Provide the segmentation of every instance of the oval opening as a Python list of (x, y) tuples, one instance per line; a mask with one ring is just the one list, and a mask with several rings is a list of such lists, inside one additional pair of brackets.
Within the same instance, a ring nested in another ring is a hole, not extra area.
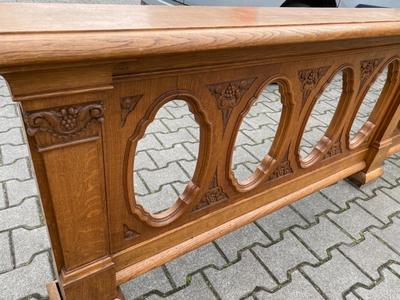
[(385, 67), (382, 71), (377, 77), (374, 82), (369, 88), (363, 99), (361, 104), (353, 121), (352, 126), (349, 133), (350, 145), (354, 147), (359, 146), (360, 142), (357, 137), (363, 139), (373, 127), (369, 125), (369, 120), (377, 102), (384, 88), (388, 78), (388, 67)]
[(273, 83), (267, 85), (253, 103), (243, 119), (239, 128), (234, 147), (231, 166), (234, 177), (242, 184), (252, 180), (252, 177), (263, 159), (268, 154), (276, 134), (282, 113), (282, 92), (279, 84)]
[(184, 191), (187, 185), (192, 179), (196, 167), (199, 151), (200, 131), (199, 124), (197, 123), (193, 114), (190, 110), (187, 101), (177, 99), (168, 102), (159, 109), (154, 119), (147, 127), (144, 135), (137, 144), (134, 162), (133, 175), (134, 191), (136, 202), (141, 205), (147, 211), (155, 215), (164, 212), (173, 206), (179, 197)]
[(331, 80), (317, 100), (313, 107), (306, 124), (300, 143), (299, 151), (300, 159), (304, 162), (312, 161), (312, 152), (323, 139), (337, 109), (343, 90), (343, 71), (339, 71)]

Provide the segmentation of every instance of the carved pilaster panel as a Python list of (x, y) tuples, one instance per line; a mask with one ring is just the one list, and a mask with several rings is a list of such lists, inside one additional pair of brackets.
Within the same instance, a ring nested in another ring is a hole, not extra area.
[(301, 70), (298, 73), (298, 77), (301, 83), (302, 95), (302, 100), (303, 104), (305, 103), (311, 93), (315, 88), (318, 84), (323, 76), (325, 75), (329, 68), (328, 66), (323, 66), (325, 67), (316, 68)]
[(383, 60), (383, 58), (377, 58), (379, 59), (374, 59), (361, 61), (360, 66), (360, 71), (361, 73), (360, 78), (361, 82), (361, 86), (363, 86), (365, 83), (375, 71), (376, 69), (380, 64)]
[(222, 111), (223, 124), (224, 128), (226, 128), (229, 118), (233, 108), (238, 104), (243, 95), (250, 87), (257, 78), (249, 78), (235, 81), (225, 82), (213, 84), (208, 86), (210, 92), (215, 98), (217, 102), (218, 108)]
[(142, 95), (134, 95), (136, 96), (131, 96), (123, 97), (120, 99), (121, 117), (120, 127), (122, 128), (125, 124), (127, 118), (130, 112), (132, 112), (135, 108), (140, 99), (144, 96)]
[(99, 127), (93, 124), (103, 122), (104, 114), (102, 103), (91, 103), (87, 104), (66, 106), (31, 112), (24, 112), (23, 117), (27, 130), (27, 134), (35, 137), (36, 143), (38, 150), (43, 150), (47, 148), (63, 144), (66, 144), (99, 136)]
[(228, 200), (228, 196), (224, 193), (223, 188), (218, 185), (217, 178), (216, 174), (215, 174), (210, 184), (209, 189), (203, 196), (199, 203), (194, 207), (192, 211), (196, 211), (223, 201)]

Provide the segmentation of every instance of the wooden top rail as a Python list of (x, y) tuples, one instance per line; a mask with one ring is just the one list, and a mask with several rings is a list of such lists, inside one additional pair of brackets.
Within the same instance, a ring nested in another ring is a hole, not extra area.
[[(137, 58), (150, 55), (169, 54), (253, 47), (265, 47), (294, 44), (318, 43), (328, 41), (335, 42), (352, 40), (352, 43), (341, 44), (342, 48), (352, 49), (361, 46), (354, 40), (365, 39), (364, 46), (373, 41), (375, 46), (399, 41), (400, 27), (400, 16), (397, 9), (375, 9), (372, 14), (370, 10), (340, 9), (333, 9), (251, 8), (196, 7), (168, 7), (92, 5), (38, 4), (0, 4), (0, 69), (16, 66), (24, 66), (63, 62), (112, 61)], [(295, 53), (307, 53), (308, 48), (299, 47)], [(279, 55), (291, 54), (287, 48), (284, 52), (279, 51)], [(269, 55), (276, 57), (276, 51), (271, 51)], [(247, 59), (251, 58), (252, 53), (248, 53)]]
[[(14, 100), (20, 104), (50, 235), (57, 269), (59, 290), (64, 300), (99, 300), (124, 299), (117, 286), (132, 278), (335, 182), (348, 177), (359, 185), (380, 177), (384, 158), (400, 150), (400, 9), (299, 9), (113, 6), (103, 5), (0, 4), (0, 73), (8, 82)], [(250, 111), (264, 98), (271, 102), (277, 97), (272, 110), (264, 113), (263, 118), (276, 122), (269, 127), (274, 135), (261, 138), (272, 141), (245, 180), (237, 175), (234, 162), (239, 133)], [(332, 83), (340, 92), (330, 116), (321, 132), (321, 138), (309, 143), (309, 151), (304, 155), (302, 145), (309, 121), (325, 90)], [(382, 91), (374, 106), (360, 122), (358, 116), (369, 89), (382, 75), (388, 76), (382, 81)], [(166, 133), (149, 126), (174, 107), (186, 112), (167, 121), (173, 123)], [(150, 151), (170, 153), (153, 160), (154, 166), (144, 168), (143, 148), (146, 141)], [(176, 140), (185, 131), (193, 162), (176, 150)], [(152, 183), (170, 176), (169, 186), (180, 190), (176, 199), (157, 194), (167, 183)], [(49, 290), (52, 300), (61, 297), (53, 284)], [(155, 211), (151, 205), (155, 202), (165, 205)], [(170, 156), (177, 157), (178, 161), (162, 161)], [(177, 166), (171, 171), (164, 166)], [(143, 195), (152, 195), (146, 202)]]

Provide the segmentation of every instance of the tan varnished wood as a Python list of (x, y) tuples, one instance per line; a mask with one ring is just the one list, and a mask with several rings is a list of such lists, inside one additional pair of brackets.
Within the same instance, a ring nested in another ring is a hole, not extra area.
[[(116, 6), (0, 4), (0, 74), (6, 78), (15, 101), (20, 102), (53, 249), (58, 276), (58, 290), (53, 283), (49, 288), (50, 299), (124, 299), (118, 286), (126, 281), (337, 181), (347, 177), (361, 185), (382, 175), (382, 160), (400, 150), (400, 77), (399, 73), (400, 17), (399, 10), (305, 9), (149, 7)], [(132, 179), (137, 143), (161, 106), (174, 98), (186, 100), (200, 127), (200, 148), (197, 165), (191, 182), (173, 206), (159, 215), (151, 215), (135, 200)], [(253, 175), (245, 182), (237, 182), (231, 171), (233, 147), (242, 120), (264, 87), (271, 83), (279, 83), (283, 109), (277, 133), (270, 149)], [(343, 71), (344, 82), (342, 95), (332, 121), (321, 140), (307, 158), (299, 158), (300, 139), (313, 107), (329, 82), (338, 71)], [(389, 79), (369, 119), (352, 141), (348, 140), (350, 128), (365, 95), (379, 74), (388, 65)], [(24, 11), (24, 18), (20, 18), (20, 10)]]

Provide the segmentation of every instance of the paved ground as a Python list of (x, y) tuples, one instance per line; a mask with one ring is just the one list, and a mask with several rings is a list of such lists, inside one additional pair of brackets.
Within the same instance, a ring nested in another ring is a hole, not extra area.
[[(385, 161), (385, 175), (375, 182), (360, 189), (342, 181), (263, 218), (125, 284), (122, 289), (128, 299), (239, 299), (400, 299), (400, 155), (395, 155)], [(4, 81), (0, 81), (0, 299), (46, 299), (45, 284), (54, 278), (50, 249), (25, 138), (21, 129), (21, 121), (16, 108), (12, 103)], [(155, 212), (168, 208), (182, 190), (193, 173), (198, 149), (198, 126), (184, 102), (178, 99), (162, 107), (138, 148), (134, 177), (138, 200), (148, 209)], [(275, 133), (281, 110), (277, 85), (268, 86), (248, 114), (240, 130), (235, 150), (233, 167), (236, 178), (243, 180), (255, 169), (261, 157), (266, 153)], [(339, 74), (327, 88), (315, 107), (304, 135), (301, 154), (304, 158), (311, 150), (313, 145), (322, 135), (333, 114), (341, 89)], [(385, 72), (367, 95), (354, 128), (354, 133), (366, 119), (385, 80)]]

